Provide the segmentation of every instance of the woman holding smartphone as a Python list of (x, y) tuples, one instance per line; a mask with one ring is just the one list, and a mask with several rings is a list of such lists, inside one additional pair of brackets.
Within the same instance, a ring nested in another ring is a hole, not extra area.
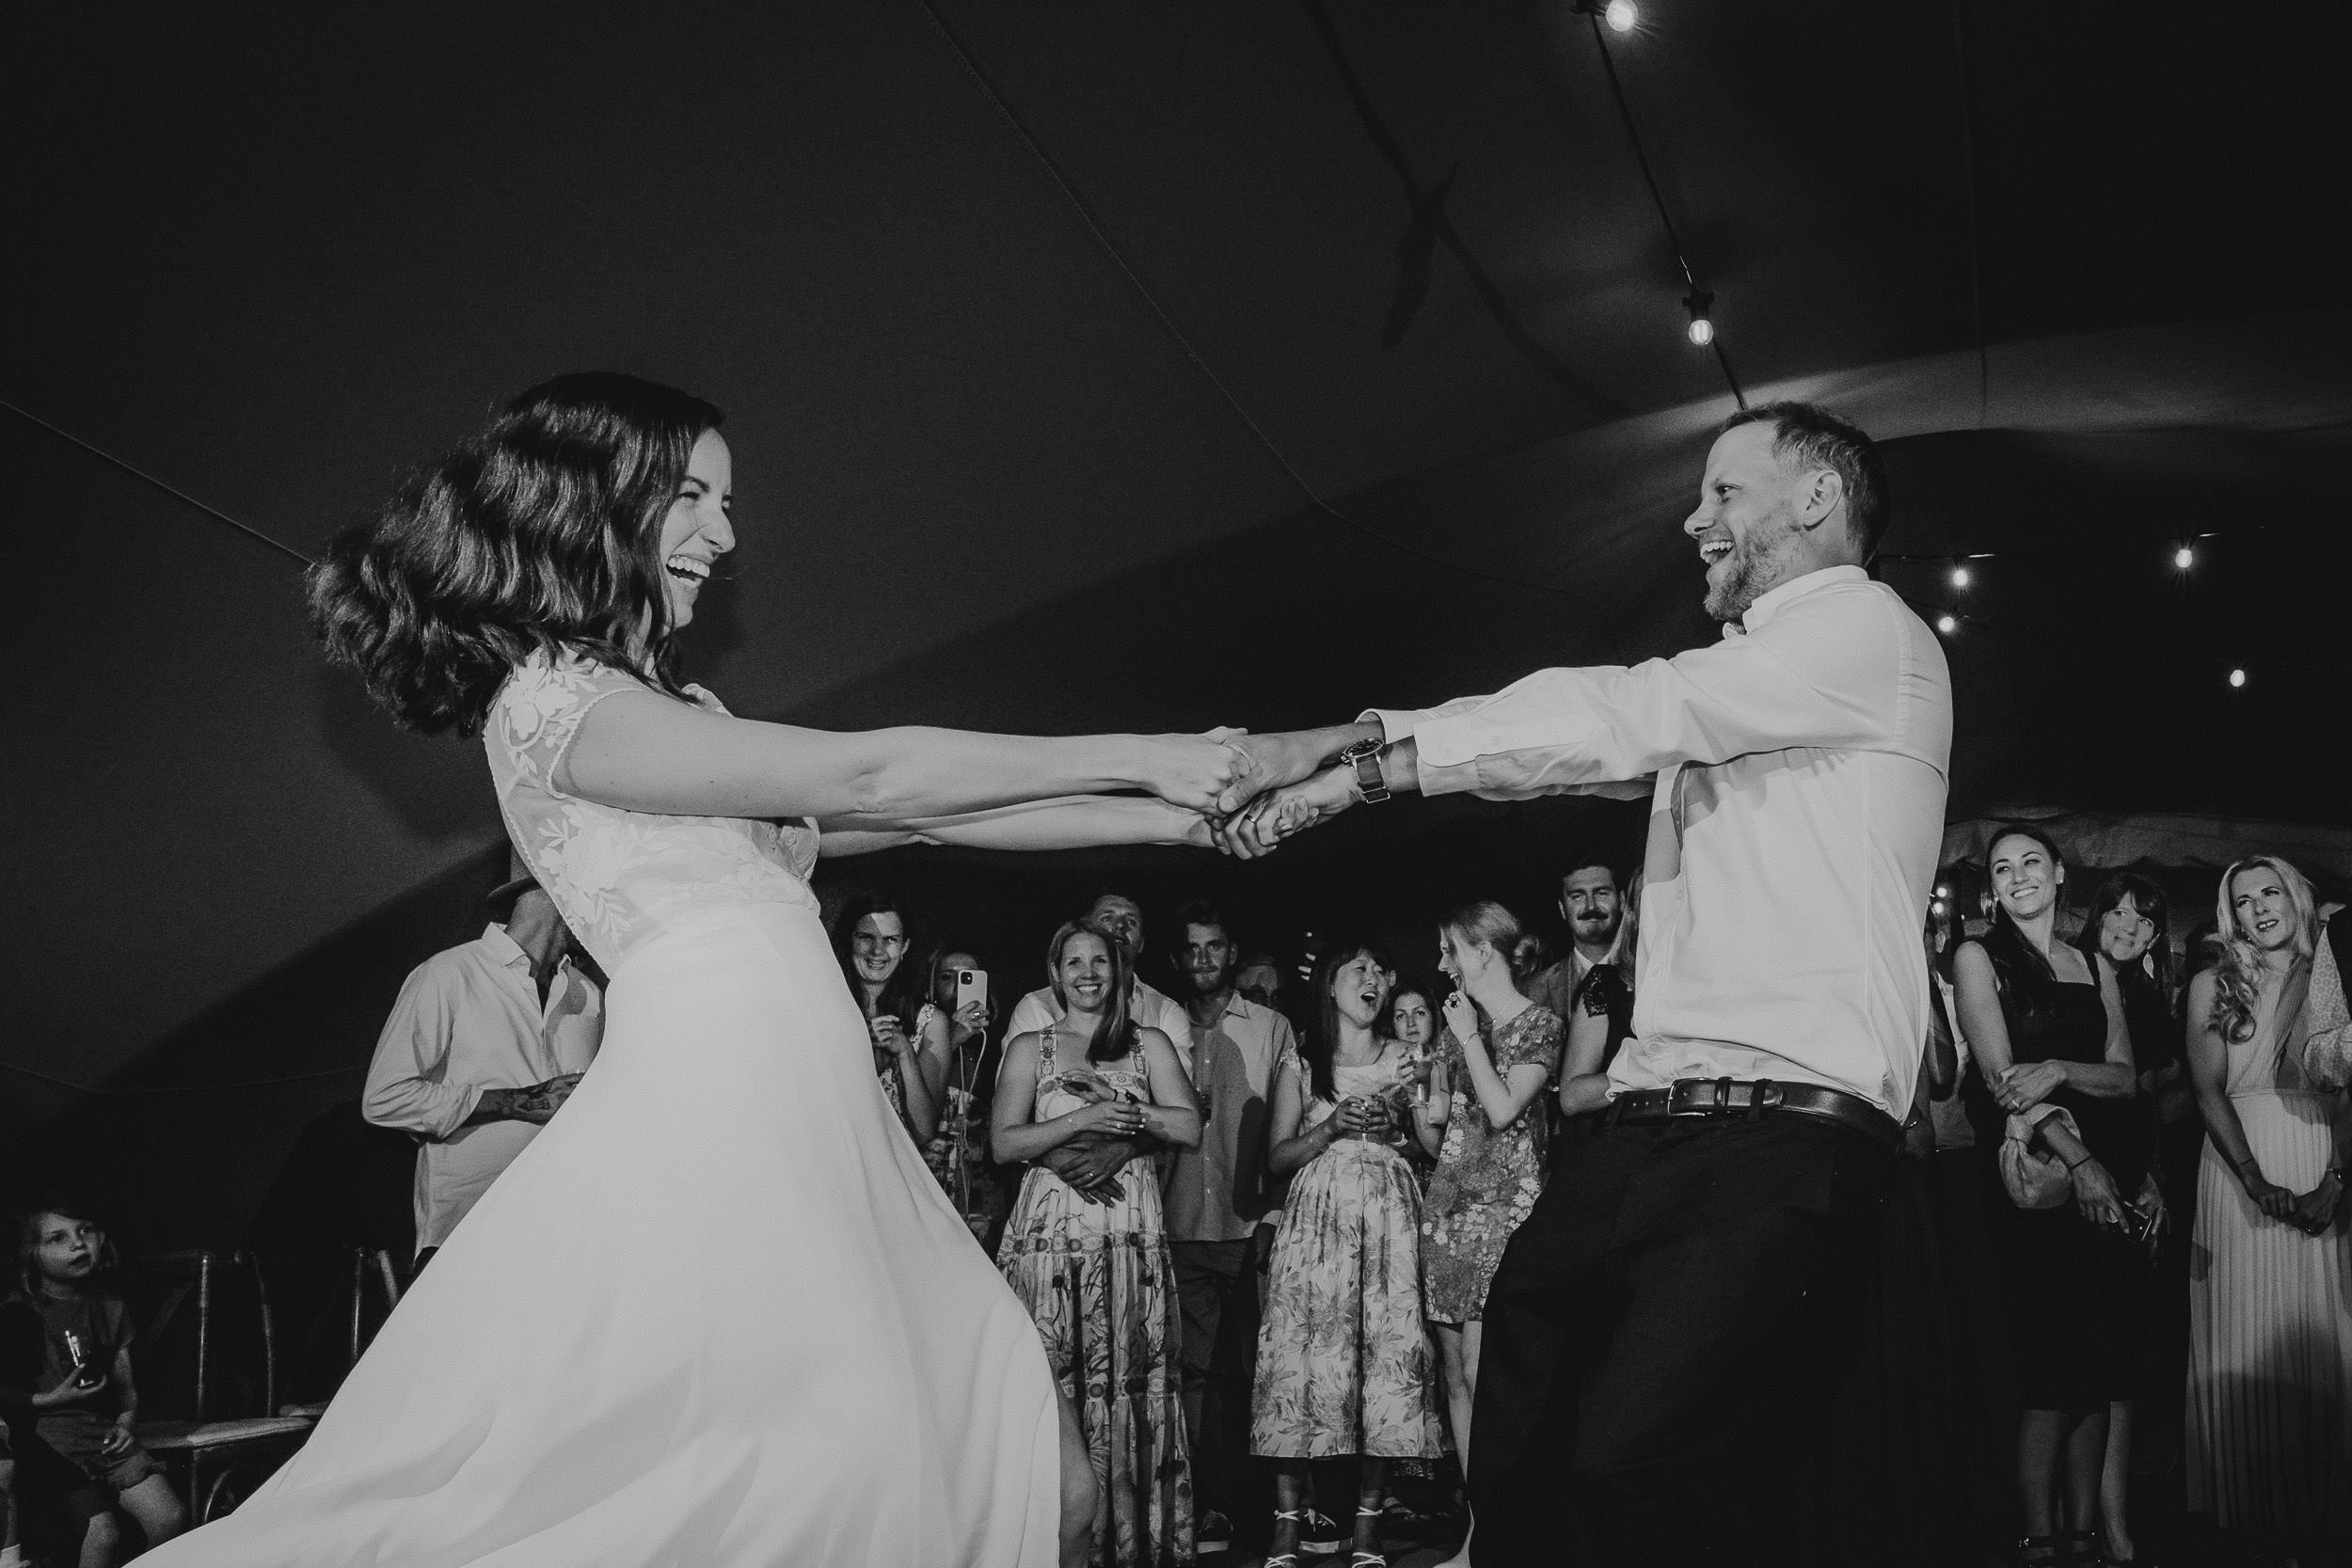
[[(1156, 1181), (1129, 1174), (1111, 1199), (1081, 1193), (1041, 1164), (1029, 1166), (998, 1250), (999, 1267), (1034, 1319), (1055, 1376), (1073, 1406), (1104, 1492), (1094, 1526), (1093, 1563), (1102, 1568), (1164, 1568), (1195, 1560), (1191, 1486), (1177, 1359), (1182, 1317)], [(1064, 1015), (1051, 1027), (1009, 1040), (992, 1114), (992, 1149), (999, 1163), (1030, 1162), (1084, 1132), (1100, 1132), (1183, 1148), (1198, 1147), (1202, 1123), (1193, 1085), (1168, 1036), (1129, 1017), (1130, 967), (1124, 945), (1107, 928), (1088, 920), (1064, 924), (1048, 945), (1048, 975)]]
[(945, 1081), (938, 1131), (924, 1148), (925, 1160), (982, 1245), (992, 1245), (1008, 1209), (1004, 1188), (989, 1152), (989, 1113), (1002, 1052), (991, 1037), (993, 1018), (986, 989), (987, 975), (969, 948), (947, 943), (934, 949), (922, 968), (930, 977), (930, 1003), (948, 1021)]

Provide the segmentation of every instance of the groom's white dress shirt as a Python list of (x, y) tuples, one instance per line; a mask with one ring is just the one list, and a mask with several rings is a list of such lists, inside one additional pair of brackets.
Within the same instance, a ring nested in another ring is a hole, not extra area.
[(1928, 1025), (1928, 977), (1920, 940), (1942, 833), (1952, 719), (1947, 662), (1932, 633), (1893, 591), (1851, 565), (1813, 572), (1763, 594), (1719, 643), (1634, 666), (1543, 670), (1495, 694), (1413, 711), (1373, 710), (1391, 742), (1415, 738), (1422, 793), (1467, 791), (1503, 800), (1567, 792), (1624, 794), (1623, 781), (1650, 780), (1651, 812), (1638, 936), (1635, 1031), (1610, 1069), (1612, 1094), (1693, 1077), (1769, 1078), (1848, 1090), (1902, 1119), (1910, 1105)]

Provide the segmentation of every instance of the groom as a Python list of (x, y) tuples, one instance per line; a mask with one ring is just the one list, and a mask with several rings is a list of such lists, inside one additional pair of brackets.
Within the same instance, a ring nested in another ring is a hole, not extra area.
[[(1853, 1371), (1830, 1335), (1865, 1279), (1926, 1032), (1928, 980), (1916, 949), (1944, 820), (1952, 706), (1943, 650), (1897, 594), (1864, 573), (1888, 517), (1884, 466), (1863, 432), (1816, 405), (1775, 403), (1734, 415), (1709, 450), (1697, 507), (1682, 524), (1706, 566), (1706, 610), (1724, 626), (1721, 642), (1634, 667), (1542, 670), (1499, 693), (1418, 711), (1371, 710), (1356, 724), (1248, 739), (1259, 796), (1220, 830), (1226, 847), (1247, 856), (1336, 813), (1402, 792), (1472, 791), (1491, 799), (1646, 790), (1651, 801), (1634, 1035), (1613, 1063), (1604, 1129), (1551, 1183), (1507, 1247), (1488, 1296), (1470, 1467), (1475, 1564), (1778, 1562), (1792, 1551), (1810, 1496), (1801, 1469), (1821, 1387)], [(1833, 1516), (1815, 1539), (1840, 1538)]]

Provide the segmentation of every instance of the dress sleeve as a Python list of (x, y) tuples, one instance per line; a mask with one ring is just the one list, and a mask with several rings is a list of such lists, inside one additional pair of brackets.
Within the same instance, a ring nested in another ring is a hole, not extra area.
[(1565, 1044), (1565, 1027), (1559, 1016), (1538, 1003), (1518, 1022), (1510, 1045), (1504, 1053), (1509, 1061), (1497, 1066), (1536, 1065), (1544, 1069), (1549, 1076), (1556, 1079)]
[(515, 671), (494, 699), (487, 726), (488, 743), (501, 749), (516, 774), (551, 796), (562, 796), (553, 780), (585, 717), (599, 701), (617, 692), (653, 689), (628, 673), (575, 653), (552, 654), (534, 652)]

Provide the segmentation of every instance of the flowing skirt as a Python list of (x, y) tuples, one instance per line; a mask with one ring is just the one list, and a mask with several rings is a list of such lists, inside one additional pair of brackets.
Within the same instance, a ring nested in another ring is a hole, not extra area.
[(1181, 1314), (1154, 1174), (1148, 1161), (1137, 1160), (1121, 1172), (1122, 1196), (1110, 1206), (1089, 1203), (1048, 1169), (1033, 1166), (1026, 1174), (998, 1249), (1003, 1275), (1032, 1316), (1053, 1373), (1076, 1409), (1102, 1493), (1090, 1561), (1098, 1568), (1174, 1568), (1196, 1561), (1192, 1484), (1180, 1392)]
[(391, 1316), (301, 1451), (235, 1513), (150, 1554), (154, 1568), (252, 1568), (335, 1562), (398, 1568), (636, 1568), (1054, 1564), (1058, 1542), (1058, 1425), (1051, 1376), (1023, 1307), (996, 1275), (884, 1103), (861, 1021), (812, 911), (774, 905), (725, 911), (632, 952), (612, 978), (601, 1053), (574, 1096), (460, 1225)]
[(1349, 1136), (1306, 1165), (1293, 1186), (1274, 1243), (1252, 1399), (1251, 1451), (1261, 1455), (1300, 1459), (1359, 1454), (1387, 1458), (1436, 1458), (1442, 1452), (1429, 1341), (1422, 1321), (1419, 1272), (1419, 1196), (1410, 1165), (1394, 1148)]
[[(2319, 1238), (2262, 1215), (2210, 1142), (2200, 1173), (2196, 1236), (2190, 1253), (2191, 1330), (2186, 1433), (2188, 1507), (2216, 1513), (2225, 1528), (2308, 1533), (2352, 1530), (2352, 1242), (2344, 1210)], [(2329, 1162), (2328, 1096), (2265, 1093), (2232, 1097), (2263, 1176), (2299, 1194), (2314, 1187)]]

